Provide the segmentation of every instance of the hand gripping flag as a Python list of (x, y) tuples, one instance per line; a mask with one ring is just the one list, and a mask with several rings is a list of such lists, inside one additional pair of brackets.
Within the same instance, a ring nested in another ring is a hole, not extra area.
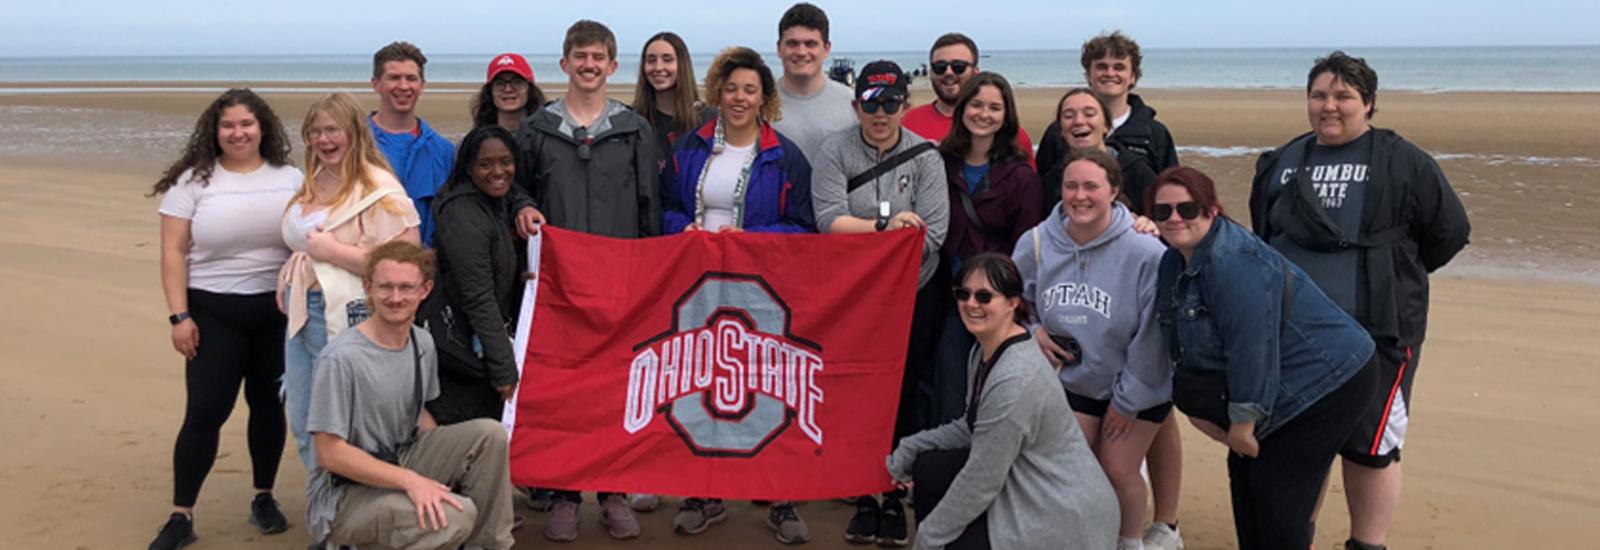
[(530, 244), (530, 280), (517, 333), (521, 381), (503, 419), (511, 431), (511, 477), (516, 485), (576, 490), (617, 491), (737, 499), (806, 500), (875, 493), (891, 487), (884, 463), (889, 453), (923, 241), (921, 230), (856, 235), (791, 235), (693, 232), (664, 238), (622, 240), (545, 227)]

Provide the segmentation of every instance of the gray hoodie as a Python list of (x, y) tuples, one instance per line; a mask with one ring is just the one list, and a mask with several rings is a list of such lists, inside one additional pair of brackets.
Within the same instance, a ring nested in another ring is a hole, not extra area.
[[(1051, 335), (1075, 337), (1082, 349), (1081, 364), (1062, 368), (1059, 377), (1066, 389), (1078, 395), (1108, 401), (1121, 416), (1132, 418), (1137, 412), (1171, 401), (1172, 370), (1155, 313), (1158, 267), (1166, 247), (1155, 237), (1134, 232), (1132, 214), (1122, 204), (1114, 204), (1108, 230), (1082, 247), (1066, 234), (1066, 219), (1058, 202), (1045, 221), (1018, 240), (1012, 256), (1024, 279), (1023, 295), (1033, 307), (1041, 323)], [(1035, 236), (1041, 258), (1035, 258)]]

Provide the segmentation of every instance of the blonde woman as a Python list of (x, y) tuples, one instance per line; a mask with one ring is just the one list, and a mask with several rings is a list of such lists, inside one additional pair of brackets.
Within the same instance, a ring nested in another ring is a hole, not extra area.
[(292, 252), (278, 276), (279, 305), (288, 316), (284, 385), (291, 431), (296, 439), (299, 456), (309, 472), (316, 465), (306, 428), (314, 358), (334, 335), (368, 316), (359, 277), (367, 250), (398, 238), (420, 244), (419, 215), (379, 150), (365, 121), (362, 107), (348, 93), (335, 93), (313, 102), (302, 126), (302, 138), (306, 144), (304, 184), (291, 198), (281, 224), (282, 237)]

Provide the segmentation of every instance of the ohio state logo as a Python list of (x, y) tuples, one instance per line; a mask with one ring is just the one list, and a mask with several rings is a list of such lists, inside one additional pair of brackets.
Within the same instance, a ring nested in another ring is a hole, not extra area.
[(674, 303), (671, 328), (635, 346), (631, 365), (623, 426), (630, 435), (647, 427), (659, 413), (695, 455), (752, 458), (795, 423), (806, 437), (820, 447), (824, 436), (816, 421), (816, 408), (825, 401), (817, 380), (824, 368), (820, 345), (790, 334), (791, 310), (762, 277), (746, 274), (707, 272)]

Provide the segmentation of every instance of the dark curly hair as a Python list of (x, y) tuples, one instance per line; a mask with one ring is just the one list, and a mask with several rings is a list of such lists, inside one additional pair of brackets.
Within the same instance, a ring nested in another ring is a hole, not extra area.
[(192, 181), (197, 181), (203, 186), (208, 184), (218, 158), (222, 153), (218, 135), (218, 128), (222, 114), (227, 108), (243, 104), (256, 118), (261, 131), (259, 152), (268, 164), (276, 166), (292, 165), (290, 154), (292, 145), (280, 120), (265, 100), (247, 88), (233, 88), (223, 93), (211, 103), (198, 119), (180, 158), (166, 169), (163, 175), (153, 186), (148, 196), (155, 196), (166, 192), (179, 183), (179, 179), (186, 170), (193, 169)]
[[(493, 92), (494, 83), (491, 81), (484, 84), (468, 105), (472, 116), (474, 128), (489, 125), (496, 125), (499, 121), (498, 117), (499, 111), (495, 103)], [(546, 104), (547, 99), (540, 87), (534, 82), (528, 81), (528, 97), (523, 109), (528, 115), (537, 111)]]

